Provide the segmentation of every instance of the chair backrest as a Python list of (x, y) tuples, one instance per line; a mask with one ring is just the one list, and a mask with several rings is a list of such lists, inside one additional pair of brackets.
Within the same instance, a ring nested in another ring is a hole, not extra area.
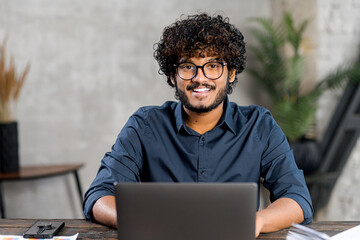
[(323, 161), (319, 170), (321, 172), (330, 172), (341, 171), (345, 164), (353, 148), (356, 143), (360, 133), (360, 85), (358, 84), (350, 84), (345, 90), (326, 132), (320, 145), (321, 156), (323, 156)]
[(327, 205), (329, 199), (336, 182), (348, 160), (349, 157), (360, 135), (360, 83), (349, 84), (345, 90), (339, 102), (327, 129), (321, 142), (320, 143), (320, 148), (321, 162), (318, 170), (310, 176), (307, 176), (306, 180), (312, 197), (315, 211)]

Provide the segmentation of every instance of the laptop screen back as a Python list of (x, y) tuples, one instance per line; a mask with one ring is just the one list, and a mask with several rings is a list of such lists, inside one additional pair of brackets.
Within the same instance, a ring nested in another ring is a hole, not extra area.
[(189, 240), (196, 239), (217, 240), (221, 239), (228, 240), (248, 240), (255, 239), (255, 217), (257, 201), (257, 185), (254, 183), (144, 183), (140, 184), (136, 183), (117, 183), (115, 187), (116, 200), (118, 224), (118, 240)]

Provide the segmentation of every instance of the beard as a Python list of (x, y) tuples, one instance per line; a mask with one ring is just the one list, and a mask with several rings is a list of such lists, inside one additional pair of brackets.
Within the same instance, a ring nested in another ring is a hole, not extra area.
[[(186, 91), (179, 90), (176, 83), (175, 81), (175, 97), (181, 101), (184, 106), (185, 107), (191, 111), (199, 113), (204, 113), (209, 112), (216, 108), (222, 103), (223, 103), (227, 96), (228, 91), (229, 87), (229, 81), (227, 81), (225, 88), (220, 89), (216, 96), (215, 100), (208, 106), (201, 105), (199, 106), (195, 106), (191, 104), (185, 92)], [(200, 86), (203, 86), (208, 88), (211, 90), (215, 90), (216, 88), (217, 87), (207, 84), (200, 84), (196, 82), (196, 83), (192, 84), (187, 87), (187, 90), (191, 90), (196, 88)]]

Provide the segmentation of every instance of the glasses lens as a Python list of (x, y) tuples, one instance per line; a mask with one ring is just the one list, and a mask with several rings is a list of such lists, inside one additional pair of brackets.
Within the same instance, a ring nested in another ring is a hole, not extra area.
[(205, 64), (203, 70), (204, 68), (204, 73), (207, 78), (212, 79), (216, 79), (220, 77), (222, 75), (223, 71), (223, 65), (221, 63), (215, 62), (209, 62)]
[(190, 63), (182, 63), (178, 65), (178, 73), (181, 78), (186, 80), (190, 80), (191, 79), (195, 76), (196, 72), (196, 66), (194, 64)]
[(204, 75), (209, 79), (215, 80), (219, 78), (220, 78), (223, 73), (223, 65), (225, 64), (218, 62), (209, 62), (201, 66), (196, 66), (195, 64), (191, 63), (182, 63), (178, 65), (177, 70), (178, 74), (182, 79), (186, 80), (190, 80), (194, 78), (197, 73), (197, 68), (202, 68), (203, 70)]

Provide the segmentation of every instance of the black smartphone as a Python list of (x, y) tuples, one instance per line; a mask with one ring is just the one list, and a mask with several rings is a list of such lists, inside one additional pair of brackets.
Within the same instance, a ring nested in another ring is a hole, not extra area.
[(25, 232), (23, 234), (23, 238), (52, 238), (63, 228), (65, 224), (64, 222), (46, 221), (37, 221)]

